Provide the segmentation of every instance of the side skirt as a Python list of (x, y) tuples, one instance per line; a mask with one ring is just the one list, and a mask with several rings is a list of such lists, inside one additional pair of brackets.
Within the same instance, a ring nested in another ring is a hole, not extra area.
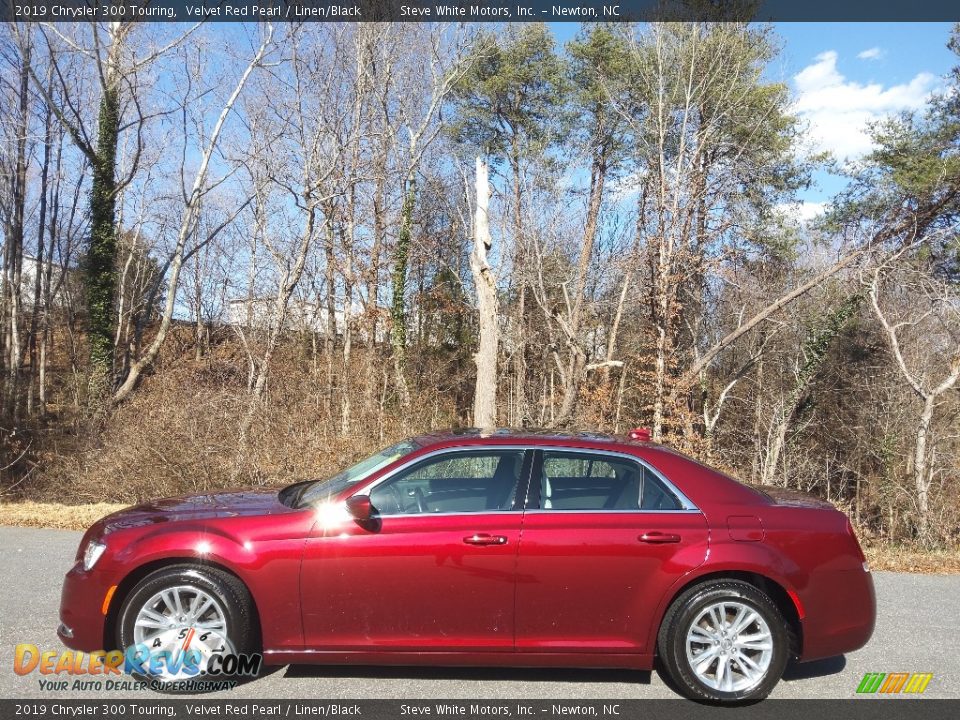
[(445, 652), (369, 651), (280, 650), (264, 650), (263, 654), (265, 665), (301, 664), (338, 665), (423, 666), (476, 667), (522, 667), (593, 668), (651, 670), (653, 666), (653, 656), (645, 654), (581, 653), (482, 652), (472, 653)]

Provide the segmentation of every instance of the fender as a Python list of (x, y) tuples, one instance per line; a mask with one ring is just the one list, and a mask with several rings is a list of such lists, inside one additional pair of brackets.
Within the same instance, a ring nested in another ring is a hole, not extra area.
[(802, 621), (804, 614), (799, 593), (807, 584), (807, 575), (796, 565), (786, 559), (764, 543), (744, 543), (725, 540), (715, 541), (717, 533), (711, 533), (711, 542), (707, 559), (700, 565), (676, 580), (660, 598), (655, 615), (655, 621), (650, 627), (647, 646), (655, 648), (661, 624), (670, 605), (682, 589), (693, 584), (700, 578), (725, 572), (745, 572), (762, 576), (780, 585), (792, 599)]
[(299, 571), (305, 538), (273, 539), (268, 541), (243, 540), (217, 527), (193, 523), (177, 526), (175, 530), (159, 529), (138, 537), (113, 554), (112, 571), (115, 577), (127, 578), (148, 566), (160, 563), (171, 564), (178, 561), (218, 566), (234, 574), (245, 584), (251, 595), (259, 617), (264, 648), (285, 647), (303, 647), (303, 633), (299, 593)]

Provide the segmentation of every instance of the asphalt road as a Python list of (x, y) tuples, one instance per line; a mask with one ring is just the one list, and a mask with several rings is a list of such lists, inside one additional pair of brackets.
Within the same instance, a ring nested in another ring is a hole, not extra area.
[[(449, 698), (604, 699), (672, 698), (676, 697), (656, 672), (559, 670), (390, 668), (290, 666), (278, 669), (229, 693), (231, 698), (434, 699)], [(930, 576), (876, 572), (878, 603), (877, 630), (866, 648), (841, 658), (791, 667), (771, 697), (784, 698), (851, 698), (865, 672), (931, 672), (935, 675), (924, 695), (931, 697), (960, 698), (960, 653), (956, 652), (957, 622), (960, 617), (960, 576)], [(108, 693), (40, 692), (37, 673), (18, 677), (12, 670), (15, 644), (29, 642), (43, 649), (63, 649), (56, 636), (61, 580), (71, 563), (82, 533), (76, 532), (0, 527), (0, 698), (57, 697), (78, 699), (112, 696)], [(131, 699), (129, 693), (111, 695)]]

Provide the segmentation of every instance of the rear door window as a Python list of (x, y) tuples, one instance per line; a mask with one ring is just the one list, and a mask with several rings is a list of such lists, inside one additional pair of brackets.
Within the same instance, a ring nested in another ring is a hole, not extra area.
[(683, 509), (681, 503), (651, 470), (642, 464), (623, 458), (595, 453), (583, 453), (547, 450), (543, 452), (540, 474), (540, 507), (544, 510), (613, 511), (647, 510), (654, 511)]

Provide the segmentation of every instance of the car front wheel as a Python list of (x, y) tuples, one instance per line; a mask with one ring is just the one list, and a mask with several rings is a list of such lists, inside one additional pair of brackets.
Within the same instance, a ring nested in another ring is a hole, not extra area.
[(783, 617), (771, 599), (756, 587), (744, 582), (732, 580), (717, 580), (693, 587), (676, 599), (665, 616), (658, 640), (658, 651), (669, 676), (687, 697), (697, 700), (728, 702), (756, 700), (766, 697), (781, 678), (789, 657), (789, 632)]
[(228, 654), (247, 653), (255, 651), (255, 623), (252, 600), (244, 584), (232, 575), (214, 568), (190, 565), (175, 565), (153, 572), (137, 584), (125, 599), (118, 617), (117, 636), (123, 649), (134, 647), (136, 652), (137, 677), (151, 682), (155, 689), (167, 692), (197, 692), (196, 684), (182, 681), (239, 679), (222, 672), (219, 663)]

